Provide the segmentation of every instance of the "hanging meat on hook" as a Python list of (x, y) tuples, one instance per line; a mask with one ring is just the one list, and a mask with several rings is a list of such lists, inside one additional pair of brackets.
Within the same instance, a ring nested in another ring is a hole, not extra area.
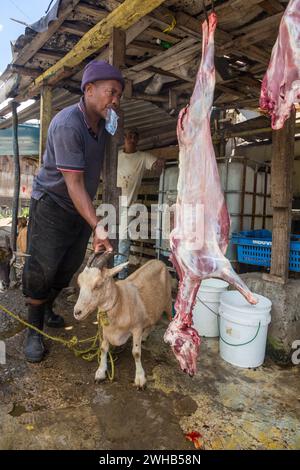
[(164, 336), (165, 341), (170, 344), (182, 370), (193, 376), (196, 370), (196, 361), (200, 344), (200, 337), (192, 325), (192, 311), (198, 289), (202, 280), (213, 277), (223, 279), (237, 288), (250, 304), (256, 304), (257, 300), (235, 272), (225, 254), (228, 245), (230, 220), (222, 190), (210, 132), (210, 117), (213, 101), (215, 81), (214, 54), (214, 33), (217, 23), (216, 15), (213, 11), (202, 25), (203, 36), (202, 49), (202, 58), (190, 104), (179, 113), (177, 132), (180, 151), (179, 156), (179, 170), (178, 191), (176, 207), (175, 227), (170, 236), (171, 259), (177, 271), (180, 282), (175, 306), (176, 314)]
[(282, 128), (286, 119), (290, 116), (291, 110), (294, 104), (300, 102), (300, 0), (290, 0), (281, 21), (279, 29), (279, 34), (272, 51), (270, 63), (262, 83), (260, 101), (260, 105), (261, 109), (266, 111), (270, 114), (272, 127), (275, 130)]

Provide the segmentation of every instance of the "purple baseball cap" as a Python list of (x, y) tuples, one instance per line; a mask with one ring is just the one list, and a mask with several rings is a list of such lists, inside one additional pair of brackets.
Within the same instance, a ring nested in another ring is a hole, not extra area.
[(120, 82), (124, 91), (125, 83), (124, 78), (119, 70), (105, 61), (98, 61), (94, 60), (85, 66), (84, 70), (81, 85), (81, 89), (83, 93), (86, 84), (100, 80), (116, 80)]

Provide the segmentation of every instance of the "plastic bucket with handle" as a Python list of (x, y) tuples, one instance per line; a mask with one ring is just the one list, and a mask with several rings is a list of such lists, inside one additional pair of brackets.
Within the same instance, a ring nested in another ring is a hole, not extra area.
[(228, 291), (221, 294), (219, 311), (220, 317), (219, 325), (220, 331), (220, 356), (226, 361), (237, 366), (247, 368), (252, 368), (260, 366), (264, 361), (265, 355), (268, 326), (271, 320), (270, 314), (272, 303), (268, 298), (255, 294), (259, 301), (256, 305), (250, 305), (238, 291)]
[(194, 327), (201, 336), (210, 337), (215, 337), (219, 336), (218, 319), (220, 296), (228, 287), (228, 283), (222, 280), (212, 278), (202, 281), (198, 291), (193, 313), (193, 317)]

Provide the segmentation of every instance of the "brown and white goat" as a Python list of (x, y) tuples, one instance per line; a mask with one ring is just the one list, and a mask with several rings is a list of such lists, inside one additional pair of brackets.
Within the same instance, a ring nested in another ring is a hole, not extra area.
[(103, 256), (107, 258), (109, 254), (103, 254), (96, 266), (91, 260), (77, 279), (80, 287), (80, 293), (74, 309), (74, 317), (78, 320), (83, 320), (97, 309), (107, 313), (108, 324), (103, 327), (103, 340), (101, 346), (101, 360), (100, 365), (95, 375), (95, 381), (105, 380), (107, 368), (107, 355), (109, 348), (109, 344), (116, 346), (123, 345), (132, 335), (133, 341), (132, 353), (135, 361), (136, 368), (134, 384), (138, 387), (144, 387), (146, 379), (141, 360), (141, 343), (165, 311), (170, 319), (172, 307), (171, 290), (171, 279), (165, 264), (157, 260), (152, 260), (148, 262), (124, 280), (116, 281), (112, 277), (122, 270), (128, 263), (124, 263), (116, 267), (109, 269), (103, 266)]

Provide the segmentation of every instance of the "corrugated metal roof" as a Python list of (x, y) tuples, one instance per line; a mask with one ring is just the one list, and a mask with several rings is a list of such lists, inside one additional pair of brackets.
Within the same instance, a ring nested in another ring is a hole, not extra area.
[[(23, 124), (18, 126), (18, 132), (19, 152), (20, 156), (29, 156), (27, 155), (36, 156), (39, 154), (39, 127), (37, 126)], [(0, 130), (0, 155), (12, 155), (13, 151), (12, 128)]]

